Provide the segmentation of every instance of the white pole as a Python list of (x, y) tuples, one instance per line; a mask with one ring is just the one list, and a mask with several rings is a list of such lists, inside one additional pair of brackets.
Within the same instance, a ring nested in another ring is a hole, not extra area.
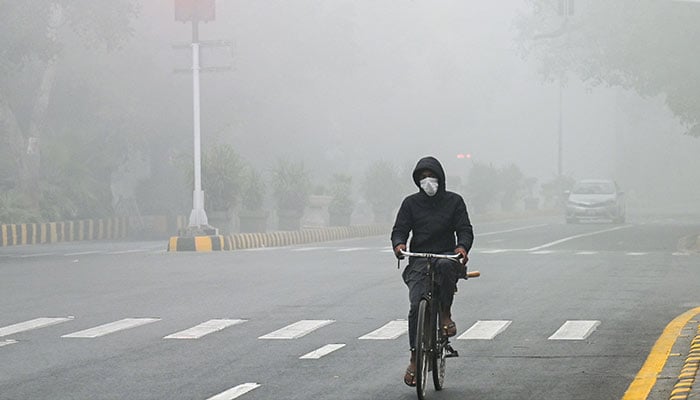
[(195, 227), (208, 226), (208, 221), (204, 206), (204, 195), (201, 184), (201, 145), (200, 110), (200, 70), (198, 30), (197, 21), (192, 21), (193, 27), (193, 36), (192, 49), (193, 61), (192, 65), (193, 75), (193, 103), (194, 125), (194, 181), (193, 204), (193, 209), (190, 215), (189, 228)]

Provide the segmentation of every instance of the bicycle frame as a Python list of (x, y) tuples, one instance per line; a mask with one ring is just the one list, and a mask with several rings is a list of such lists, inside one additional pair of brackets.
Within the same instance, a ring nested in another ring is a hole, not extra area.
[(450, 346), (448, 337), (439, 329), (440, 313), (439, 307), (434, 300), (437, 296), (438, 287), (436, 279), (435, 259), (448, 259), (458, 263), (459, 254), (449, 255), (426, 253), (413, 253), (403, 251), (403, 255), (428, 259), (426, 275), (431, 280), (427, 292), (423, 295), (419, 305), (418, 320), (416, 334), (416, 357), (417, 367), (416, 371), (417, 393), (420, 400), (424, 399), (427, 386), (428, 374), (432, 369), (433, 383), (436, 390), (441, 390), (443, 386), (445, 373), (445, 359), (449, 357), (457, 357), (458, 353)]

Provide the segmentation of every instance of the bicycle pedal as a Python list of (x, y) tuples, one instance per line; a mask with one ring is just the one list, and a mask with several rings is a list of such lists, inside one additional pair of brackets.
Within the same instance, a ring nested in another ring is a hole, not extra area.
[(450, 345), (448, 345), (445, 347), (446, 353), (445, 358), (450, 358), (459, 357), (458, 351), (454, 350)]

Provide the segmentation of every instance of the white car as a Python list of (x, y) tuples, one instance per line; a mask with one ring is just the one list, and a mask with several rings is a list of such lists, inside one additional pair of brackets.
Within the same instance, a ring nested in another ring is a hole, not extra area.
[(566, 214), (566, 219), (567, 223), (574, 223), (582, 220), (609, 219), (616, 223), (624, 223), (626, 215), (626, 210), (624, 194), (613, 180), (598, 180), (588, 179), (576, 182), (571, 191), (567, 191)]

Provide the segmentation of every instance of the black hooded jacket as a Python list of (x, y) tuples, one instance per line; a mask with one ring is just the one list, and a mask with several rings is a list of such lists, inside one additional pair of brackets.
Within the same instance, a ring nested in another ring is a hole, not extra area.
[[(467, 252), (471, 249), (473, 242), (473, 231), (464, 200), (460, 195), (446, 190), (445, 181), (445, 173), (439, 161), (433, 157), (423, 157), (417, 164), (413, 172), (413, 180), (419, 189), (417, 193), (410, 195), (404, 199), (398, 212), (391, 236), (393, 248), (400, 244), (406, 244), (411, 231), (412, 236), (409, 248), (413, 252), (452, 253), (457, 246), (463, 247)], [(426, 169), (430, 170), (438, 177), (439, 185), (438, 191), (434, 196), (430, 197), (420, 188), (419, 177), (420, 172)]]

